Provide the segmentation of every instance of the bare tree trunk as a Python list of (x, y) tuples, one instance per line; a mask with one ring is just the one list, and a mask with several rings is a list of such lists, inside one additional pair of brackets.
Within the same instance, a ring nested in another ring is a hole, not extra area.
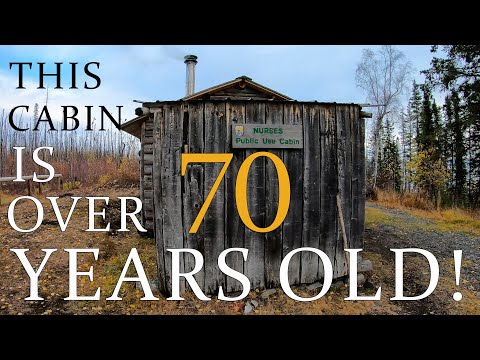
[(383, 115), (379, 115), (375, 126), (374, 133), (374, 155), (373, 153), (374, 161), (373, 172), (372, 176), (373, 184), (373, 188), (376, 189), (377, 187), (378, 170), (379, 162), (379, 157), (381, 142), (381, 130), (383, 126)]
[(368, 101), (379, 106), (378, 113), (377, 122), (374, 129), (373, 137), (374, 141), (373, 162), (373, 177), (372, 175), (373, 188), (377, 188), (377, 183), (379, 163), (379, 155), (381, 143), (380, 135), (383, 124), (383, 119), (386, 115), (395, 110), (408, 83), (409, 76), (412, 71), (411, 63), (407, 60), (402, 52), (389, 45), (383, 45), (379, 51), (375, 52), (369, 49), (363, 49), (362, 58), (356, 69), (356, 84), (366, 92)]

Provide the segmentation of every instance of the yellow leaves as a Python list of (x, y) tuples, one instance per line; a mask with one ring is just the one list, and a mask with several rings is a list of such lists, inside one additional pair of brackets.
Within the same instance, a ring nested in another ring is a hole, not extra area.
[(448, 179), (449, 173), (446, 167), (441, 159), (437, 159), (434, 155), (434, 151), (431, 149), (424, 151), (419, 151), (415, 157), (411, 161), (406, 164), (407, 170), (407, 178), (419, 187), (425, 190), (429, 190), (429, 187), (433, 187), (442, 188), (446, 183)]

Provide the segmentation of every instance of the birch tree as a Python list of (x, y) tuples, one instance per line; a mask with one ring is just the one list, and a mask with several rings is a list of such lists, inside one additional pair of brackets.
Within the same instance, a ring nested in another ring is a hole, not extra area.
[(373, 160), (372, 184), (375, 189), (377, 187), (377, 183), (379, 163), (379, 154), (381, 143), (381, 130), (383, 129), (385, 117), (397, 109), (401, 98), (407, 88), (410, 76), (413, 70), (411, 62), (407, 60), (403, 52), (390, 45), (384, 45), (376, 52), (370, 49), (364, 49), (361, 60), (356, 69), (356, 85), (364, 91), (368, 102), (376, 105), (374, 121), (372, 128)]

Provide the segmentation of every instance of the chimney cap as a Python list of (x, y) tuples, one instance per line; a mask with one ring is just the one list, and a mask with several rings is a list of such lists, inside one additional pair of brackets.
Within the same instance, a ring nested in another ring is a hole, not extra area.
[(186, 55), (184, 58), (185, 62), (184, 60), (185, 63), (193, 61), (193, 62), (197, 63), (197, 61), (198, 57), (195, 55)]

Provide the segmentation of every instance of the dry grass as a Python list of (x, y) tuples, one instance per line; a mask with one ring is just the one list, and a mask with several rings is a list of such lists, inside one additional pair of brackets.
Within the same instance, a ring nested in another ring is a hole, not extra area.
[(375, 208), (370, 207), (366, 208), (366, 215), (365, 224), (366, 228), (371, 228), (381, 223), (391, 223), (393, 220), (391, 216), (386, 212)]
[(394, 192), (379, 190), (377, 190), (377, 198), (375, 202), (386, 207), (392, 208), (409, 209), (414, 209), (427, 210), (431, 211), (435, 209), (434, 204), (421, 195), (416, 193), (406, 193), (402, 194)]
[[(434, 224), (425, 224), (425, 226), (432, 226), (438, 230), (450, 232), (461, 232), (474, 235), (480, 235), (480, 217), (478, 213), (471, 212), (458, 208), (443, 209), (438, 211), (434, 208), (433, 204), (421, 196), (413, 193), (400, 194), (379, 190), (377, 199), (374, 203), (390, 208), (401, 209), (413, 215), (426, 219), (433, 220)], [(374, 211), (377, 209), (367, 209), (371, 220), (367, 220), (367, 226), (369, 221), (389, 222), (388, 213), (383, 215)]]
[[(76, 188), (94, 186), (108, 186), (113, 184), (120, 186), (138, 186), (138, 181), (140, 174), (140, 167), (138, 159), (134, 157), (123, 157), (119, 160), (111, 156), (106, 156), (98, 159), (91, 154), (85, 154), (69, 161), (61, 161), (51, 160), (49, 161), (54, 168), (56, 173), (62, 174), (62, 180), (66, 185), (66, 190), (72, 190), (71, 187)], [(21, 183), (9, 182), (0, 184), (4, 193), (9, 193), (14, 194), (26, 191), (26, 183)], [(33, 160), (26, 158), (24, 161), (23, 175), (32, 175), (34, 171), (39, 171), (31, 164)], [(8, 170), (5, 171), (4, 176), (14, 176), (14, 163), (9, 163)], [(48, 188), (49, 184), (42, 184), (42, 188)]]
[(6, 192), (4, 192), (0, 191), (0, 206), (9, 204), (14, 200), (16, 196), (14, 196)]
[(433, 211), (411, 210), (412, 213), (417, 216), (435, 221), (435, 225), (439, 230), (449, 232), (461, 232), (473, 235), (480, 236), (480, 219), (475, 218), (473, 214), (464, 210), (456, 208), (449, 209), (438, 211)]

